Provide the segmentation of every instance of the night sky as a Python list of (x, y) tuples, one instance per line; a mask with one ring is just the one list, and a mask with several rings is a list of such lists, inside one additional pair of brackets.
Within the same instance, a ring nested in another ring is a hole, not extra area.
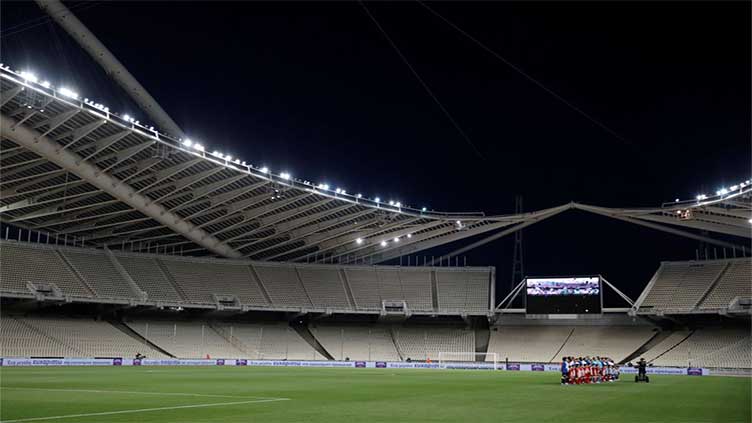
[[(306, 179), (420, 207), (446, 211), (483, 211), (489, 214), (513, 213), (515, 195), (522, 195), (528, 211), (575, 201), (606, 206), (656, 206), (676, 198), (688, 199), (750, 177), (750, 3), (532, 2), (427, 3), (427, 5), (608, 129), (601, 128), (456, 31), (416, 1), (367, 3), (368, 9), (468, 137), (464, 138), (424, 89), (358, 2), (302, 2), (154, 3), (120, 2), (66, 3), (138, 79), (191, 138), (217, 150)], [(697, 242), (581, 212), (567, 212), (523, 231), (526, 275), (602, 274), (635, 299), (662, 260), (694, 259)], [(83, 51), (33, 3), (2, 2), (2, 62), (18, 69), (30, 69), (57, 85), (68, 85), (87, 97), (146, 122), (150, 121)], [(467, 264), (496, 266), (499, 289), (503, 291), (511, 280), (512, 236), (468, 253)], [(462, 244), (427, 252), (428, 256), (455, 249)]]

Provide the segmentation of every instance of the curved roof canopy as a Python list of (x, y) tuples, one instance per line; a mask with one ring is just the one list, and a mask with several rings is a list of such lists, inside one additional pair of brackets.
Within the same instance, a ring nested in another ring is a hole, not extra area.
[(379, 262), (493, 231), (490, 237), (465, 247), (465, 251), (569, 209), (579, 209), (686, 236), (707, 238), (684, 230), (693, 229), (749, 239), (752, 214), (752, 185), (747, 181), (715, 196), (648, 209), (613, 209), (574, 203), (523, 214), (487, 216), (483, 213), (448, 213), (409, 208), (399, 203), (386, 203), (303, 181), (283, 172), (276, 174), (217, 153), (210, 153), (193, 141), (173, 139), (126, 116), (120, 117), (66, 89), (56, 89), (4, 66), (0, 71), (2, 137), (0, 141), (0, 216), (5, 223), (58, 236), (75, 237), (87, 245), (139, 251), (153, 250), (260, 260), (318, 262)]

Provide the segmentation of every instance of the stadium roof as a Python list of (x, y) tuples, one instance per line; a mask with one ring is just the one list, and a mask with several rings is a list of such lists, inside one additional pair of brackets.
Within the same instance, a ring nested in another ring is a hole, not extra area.
[[(708, 196), (647, 209), (613, 209), (573, 203), (523, 214), (488, 216), (481, 212), (448, 213), (410, 207), (397, 202), (371, 199), (339, 189), (298, 179), (285, 171), (273, 172), (266, 168), (254, 166), (191, 141), (174, 139), (127, 116), (119, 116), (65, 88), (56, 88), (28, 73), (18, 72), (1, 65), (2, 138), (0, 146), (0, 216), (5, 223), (62, 237), (73, 237), (85, 245), (137, 251), (177, 252), (259, 260), (350, 263), (363, 261), (380, 262), (485, 233), (497, 232), (461, 250), (473, 248), (569, 209), (579, 209), (706, 241), (708, 237), (680, 230), (676, 226), (750, 239), (752, 212), (752, 185), (748, 180)], [(718, 244), (736, 246), (728, 242), (709, 240)]]

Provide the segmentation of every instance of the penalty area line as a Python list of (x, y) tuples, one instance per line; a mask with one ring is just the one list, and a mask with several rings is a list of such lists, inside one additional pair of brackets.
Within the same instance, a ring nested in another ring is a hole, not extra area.
[(217, 403), (199, 404), (176, 406), (137, 409), (123, 410), (105, 412), (74, 414), (54, 416), (26, 418), (0, 421), (0, 423), (5, 423), (28, 422), (34, 421), (55, 420), (72, 418), (89, 417), (123, 414), (138, 413), (171, 410), (197, 408), (202, 408), (226, 406), (283, 401), (289, 400), (289, 398), (274, 398), (268, 399)]

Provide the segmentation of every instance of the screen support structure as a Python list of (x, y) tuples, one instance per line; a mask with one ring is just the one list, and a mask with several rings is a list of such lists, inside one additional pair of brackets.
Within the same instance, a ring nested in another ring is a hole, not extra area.
[(506, 310), (510, 308), (516, 298), (525, 286), (527, 282), (527, 278), (525, 278), (520, 282), (519, 282), (505, 298), (496, 306), (495, 311), (500, 312), (503, 314)]
[(627, 295), (623, 293), (602, 276), (599, 276), (602, 283), (604, 283), (609, 287), (618, 295), (629, 304), (630, 308), (634, 305), (634, 301), (630, 299)]
[[(510, 308), (516, 298), (527, 284), (527, 278), (525, 278), (517, 285), (513, 289), (496, 307), (495, 311), (502, 314)], [(622, 292), (601, 275), (599, 275), (600, 281), (611, 289), (631, 307), (634, 307), (634, 301), (630, 299), (627, 295)], [(601, 296), (601, 302), (602, 300), (602, 294)]]

